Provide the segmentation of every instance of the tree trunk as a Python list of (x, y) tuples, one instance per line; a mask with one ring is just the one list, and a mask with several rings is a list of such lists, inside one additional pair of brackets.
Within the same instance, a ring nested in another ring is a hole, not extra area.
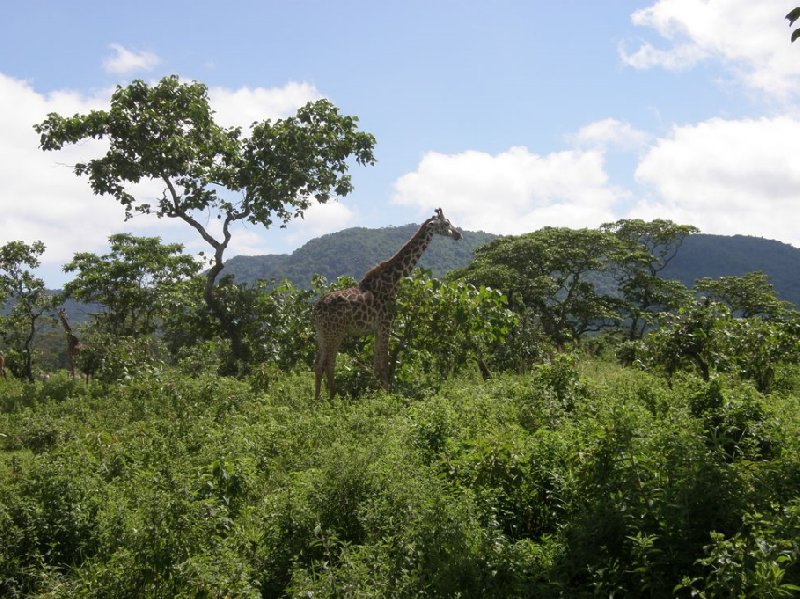
[(219, 259), (209, 271), (204, 292), (204, 299), (210, 313), (219, 323), (223, 334), (231, 343), (231, 353), (228, 359), (224, 360), (221, 369), (221, 374), (228, 375), (242, 374), (247, 370), (251, 355), (250, 349), (243, 337), (239, 328), (234, 320), (218, 299), (215, 293), (217, 277), (224, 267), (220, 255)]

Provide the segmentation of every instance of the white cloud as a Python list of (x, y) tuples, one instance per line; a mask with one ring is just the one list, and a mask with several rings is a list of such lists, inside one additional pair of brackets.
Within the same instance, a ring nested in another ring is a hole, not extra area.
[(46, 95), (39, 94), (26, 83), (0, 74), (0, 244), (12, 240), (29, 242), (43, 240), (48, 248), (42, 260), (65, 262), (77, 251), (93, 250), (105, 241), (110, 231), (109, 222), (122, 223), (123, 211), (114, 203), (94, 196), (86, 182), (73, 175), (71, 166), (102, 149), (103, 142), (89, 141), (55, 153), (46, 153), (39, 149), (39, 139), (32, 126), (43, 120), (49, 112), (76, 113), (98, 108), (108, 101), (108, 95), (86, 96), (70, 92), (58, 92)]
[(108, 73), (118, 75), (127, 75), (135, 72), (144, 71), (150, 71), (160, 64), (161, 60), (156, 54), (146, 51), (136, 51), (130, 50), (119, 44), (113, 43), (108, 46), (114, 51), (113, 55), (104, 59), (103, 64), (104, 70)]
[(293, 245), (300, 245), (316, 237), (329, 233), (335, 232), (352, 225), (356, 219), (356, 213), (348, 206), (340, 202), (332, 200), (324, 204), (314, 203), (306, 210), (302, 219), (294, 221), (287, 226), (288, 236)]
[(620, 51), (625, 62), (632, 67), (643, 70), (660, 66), (671, 71), (680, 71), (689, 69), (709, 55), (695, 44), (680, 44), (668, 50), (659, 49), (647, 42), (643, 42), (637, 50), (631, 53), (627, 52), (624, 46), (620, 46)]
[(800, 120), (787, 117), (728, 120), (717, 118), (693, 125), (675, 127), (669, 136), (658, 141), (644, 156), (636, 171), (636, 180), (652, 192), (632, 210), (631, 216), (641, 218), (669, 218), (675, 221), (700, 227), (704, 232), (724, 234), (747, 234), (782, 240), (800, 247), (800, 236), (796, 224), (800, 219), (800, 172), (797, 168), (797, 158), (800, 154)]
[[(73, 175), (72, 164), (99, 156), (107, 146), (104, 141), (88, 140), (56, 152), (45, 152), (39, 149), (39, 139), (32, 125), (43, 121), (50, 112), (68, 115), (107, 108), (112, 90), (105, 90), (89, 95), (71, 91), (60, 91), (44, 94), (36, 91), (29, 83), (0, 74), (0, 245), (12, 240), (44, 241), (47, 247), (42, 263), (53, 272), (55, 266), (66, 263), (78, 251), (106, 251), (108, 235), (125, 230), (144, 235), (161, 235), (165, 240), (186, 242), (190, 250), (209, 249), (194, 243), (197, 237), (187, 225), (174, 219), (157, 219), (153, 217), (137, 217), (125, 224), (123, 210), (112, 198), (94, 196), (86, 178)], [(254, 88), (231, 91), (216, 87), (210, 102), (221, 114), (238, 115), (248, 119), (284, 116), (308, 100), (320, 96), (314, 88), (305, 84), (288, 84), (276, 89)], [(311, 210), (307, 216), (308, 238), (347, 222), (352, 215), (347, 208), (340, 205), (326, 211)], [(260, 231), (253, 227), (238, 229), (229, 253), (266, 253), (270, 250), (259, 237)], [(137, 197), (152, 199), (160, 194), (160, 185), (143, 181), (137, 188)]]
[(511, 234), (533, 231), (544, 226), (568, 226), (573, 227), (596, 226), (614, 218), (614, 205), (625, 195), (623, 191), (610, 186), (603, 164), (603, 154), (598, 151), (567, 151), (538, 155), (523, 147), (513, 147), (505, 152), (495, 155), (474, 151), (451, 155), (431, 152), (425, 155), (415, 171), (399, 178), (394, 185), (393, 202), (416, 207), (425, 214), (440, 206), (456, 225), (466, 229)]
[(642, 70), (658, 66), (672, 70), (688, 68), (703, 60), (714, 58), (720, 60), (735, 77), (750, 87), (778, 98), (796, 94), (800, 80), (800, 61), (789, 40), (790, 32), (783, 16), (792, 5), (779, 0), (659, 0), (651, 5), (633, 13), (632, 22), (637, 26), (651, 28), (666, 41), (667, 47), (660, 50), (648, 42), (641, 42), (636, 50), (629, 52), (623, 47), (619, 48), (621, 57), (629, 65)]
[(276, 119), (292, 115), (302, 106), (310, 101), (321, 99), (321, 95), (313, 85), (306, 83), (290, 82), (283, 86), (275, 88), (258, 87), (254, 88), (244, 87), (234, 90), (217, 87), (209, 88), (210, 102), (215, 111), (215, 117), (219, 123), (228, 126), (241, 126), (246, 130), (253, 122), (269, 119)]
[(568, 141), (581, 148), (592, 148), (602, 150), (614, 148), (622, 150), (635, 150), (644, 146), (650, 138), (649, 134), (634, 127), (629, 123), (612, 118), (607, 118), (589, 124), (581, 128), (577, 133), (567, 136)]

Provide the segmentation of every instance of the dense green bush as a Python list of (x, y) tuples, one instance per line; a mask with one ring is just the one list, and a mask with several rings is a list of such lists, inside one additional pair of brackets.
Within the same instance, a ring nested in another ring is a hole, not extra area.
[(524, 597), (616, 595), (786, 596), (800, 583), (800, 375), (794, 366), (777, 366), (775, 389), (768, 397), (733, 374), (703, 378), (677, 371), (669, 384), (658, 375), (583, 356), (562, 355), (524, 375), (499, 375), (487, 381), (451, 378), (423, 400), (376, 391), (323, 403), (313, 402), (311, 373), (259, 372), (246, 381), (162, 366), (114, 383), (72, 381), (62, 376), (35, 384), (0, 380), (0, 596), (411, 596)]

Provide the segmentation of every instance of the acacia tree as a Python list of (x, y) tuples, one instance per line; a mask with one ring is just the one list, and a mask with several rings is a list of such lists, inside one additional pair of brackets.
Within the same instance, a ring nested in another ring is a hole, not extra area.
[(624, 219), (602, 225), (601, 230), (614, 235), (620, 242), (620, 250), (614, 258), (614, 269), (619, 292), (624, 300), (621, 305), (622, 314), (628, 325), (628, 337), (633, 340), (641, 338), (647, 326), (659, 312), (668, 309), (675, 309), (688, 301), (689, 293), (685, 286), (678, 281), (664, 279), (660, 275), (677, 254), (686, 236), (697, 232), (698, 228), (688, 225), (678, 225), (669, 220), (657, 219), (649, 222), (638, 219)]
[(534, 320), (558, 348), (563, 348), (568, 342), (577, 340), (586, 332), (598, 330), (614, 321), (617, 315), (617, 301), (602, 289), (600, 273), (606, 269), (612, 257), (620, 251), (619, 241), (613, 236), (598, 230), (547, 227), (535, 232), (518, 236), (499, 238), (477, 250), (473, 261), (468, 267), (452, 276), (466, 279), (474, 284), (502, 290), (509, 298), (509, 308), (521, 316), (521, 327), (530, 327)]
[(136, 337), (153, 333), (160, 322), (165, 302), (174, 287), (199, 273), (199, 265), (193, 257), (183, 254), (183, 246), (179, 244), (162, 244), (159, 237), (139, 237), (125, 233), (109, 236), (110, 252), (104, 256), (86, 252), (75, 254), (72, 261), (64, 266), (64, 272), (77, 272), (76, 277), (65, 285), (64, 295), (88, 303), (100, 304), (104, 310), (99, 321), (101, 329), (113, 335)]
[(758, 316), (767, 319), (776, 319), (782, 316), (791, 314), (794, 310), (791, 303), (780, 299), (765, 273), (759, 271), (755, 271), (742, 276), (725, 276), (713, 279), (707, 277), (699, 279), (695, 284), (695, 289), (703, 293), (715, 301), (724, 303), (730, 308), (732, 315), (747, 319)]
[(37, 330), (37, 324), (40, 319), (51, 307), (51, 298), (45, 289), (44, 282), (33, 274), (31, 269), (37, 268), (40, 263), (39, 257), (43, 254), (45, 247), (40, 240), (29, 245), (21, 241), (11, 241), (0, 247), (0, 306), (10, 301), (12, 306), (8, 314), (0, 318), (0, 336), (18, 361), (13, 368), (17, 376), (33, 380), (33, 343)]
[[(240, 363), (246, 362), (249, 352), (235, 321), (217, 295), (217, 278), (224, 266), (223, 257), (232, 236), (232, 226), (239, 220), (269, 228), (276, 220), (283, 225), (304, 213), (314, 200), (323, 204), (333, 196), (345, 196), (353, 189), (347, 163), (351, 157), (361, 164), (374, 164), (374, 138), (371, 134), (358, 131), (356, 117), (342, 115), (327, 99), (308, 103), (292, 117), (252, 124), (248, 137), (237, 127), (225, 128), (214, 121), (205, 84), (181, 82), (177, 76), (167, 76), (154, 86), (138, 80), (113, 92), (109, 109), (66, 117), (53, 113), (36, 126), (42, 150), (57, 150), (89, 138), (103, 138), (110, 144), (104, 156), (74, 165), (75, 174), (88, 177), (92, 190), (99, 195), (112, 195), (125, 209), (126, 219), (138, 213), (183, 220), (198, 233), (213, 250), (211, 266), (207, 272), (204, 299), (210, 313), (217, 319), (225, 336), (231, 341), (233, 358)], [(161, 184), (161, 197), (136, 198), (131, 185), (147, 179)], [(205, 225), (207, 214), (215, 214), (218, 228)]]

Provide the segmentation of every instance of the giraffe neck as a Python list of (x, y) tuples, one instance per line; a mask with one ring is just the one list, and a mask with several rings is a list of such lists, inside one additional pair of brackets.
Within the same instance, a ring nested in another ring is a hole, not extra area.
[(383, 295), (394, 295), (397, 286), (401, 278), (409, 275), (430, 243), (433, 237), (433, 233), (427, 226), (427, 220), (412, 237), (393, 257), (370, 270), (364, 277), (359, 285), (362, 291), (371, 291), (376, 294)]
[(71, 328), (68, 323), (63, 313), (60, 313), (59, 316), (62, 323), (64, 327), (66, 332), (71, 335), (73, 333)]

